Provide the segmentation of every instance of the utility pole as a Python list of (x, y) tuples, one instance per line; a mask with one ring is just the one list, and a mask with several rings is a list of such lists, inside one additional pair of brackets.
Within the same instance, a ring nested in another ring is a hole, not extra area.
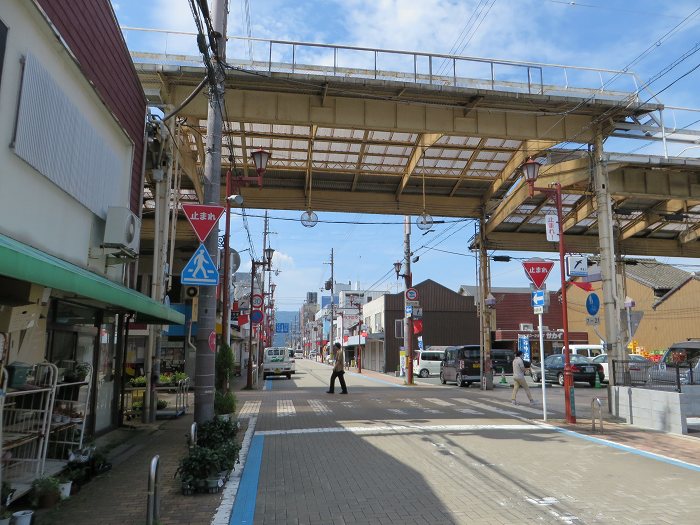
[[(597, 203), (597, 213), (599, 225), (599, 240), (601, 273), (603, 288), (603, 310), (605, 322), (606, 349), (609, 361), (625, 359), (624, 350), (621, 343), (619, 310), (620, 304), (616, 280), (612, 208), (608, 180), (604, 168), (602, 131), (599, 127), (595, 133), (593, 155), (593, 170), (595, 191)], [(609, 381), (610, 386), (615, 386), (615, 379), (611, 374)], [(610, 370), (614, 370), (611, 365)]]
[[(204, 171), (204, 204), (220, 206), (222, 122), (222, 112), (225, 82), (225, 70), (223, 64), (225, 60), (226, 32), (226, 0), (212, 0), (211, 16), (213, 29), (215, 33), (217, 55), (212, 57), (215, 70), (215, 85), (210, 86), (207, 120), (207, 135)], [(216, 287), (204, 286), (200, 290), (196, 347), (195, 397), (194, 418), (196, 423), (201, 424), (212, 419), (214, 415), (214, 375), (215, 353), (209, 347), (210, 334), (215, 334), (217, 300)], [(215, 225), (205, 244), (209, 255), (215, 257), (218, 251), (218, 225)]]
[[(404, 348), (407, 362), (406, 365), (407, 377), (406, 381), (408, 385), (413, 385), (413, 364), (412, 339), (413, 335), (412, 324), (412, 317), (407, 316), (404, 312)], [(410, 244), (411, 224), (410, 216), (404, 216), (404, 276), (405, 282), (404, 299), (404, 303), (407, 301), (405, 291), (412, 287), (412, 278), (410, 266), (411, 262), (410, 258), (411, 256)]]
[(479, 271), (480, 289), (479, 306), (480, 328), (480, 338), (482, 346), (481, 359), (481, 373), (482, 379), (481, 386), (482, 390), (491, 390), (494, 388), (491, 352), (492, 347), (491, 340), (491, 311), (486, 303), (486, 299), (490, 293), (490, 271), (489, 260), (486, 245), (486, 238), (484, 234), (485, 228), (485, 222), (482, 216), (480, 221), (479, 234)]

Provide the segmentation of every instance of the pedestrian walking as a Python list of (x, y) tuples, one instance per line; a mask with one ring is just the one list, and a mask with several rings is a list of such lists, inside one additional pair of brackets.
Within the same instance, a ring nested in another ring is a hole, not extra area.
[(511, 401), (513, 405), (517, 405), (516, 396), (519, 388), (523, 388), (531, 404), (534, 403), (530, 390), (525, 378), (525, 366), (521, 356), (522, 356), (522, 351), (516, 351), (514, 360), (513, 361), (513, 389)]
[(335, 379), (338, 378), (341, 386), (341, 394), (346, 394), (348, 393), (344, 377), (344, 357), (342, 348), (340, 343), (334, 343), (334, 358), (335, 360), (332, 374), (330, 380), (330, 386), (327, 392), (331, 394), (334, 393)]

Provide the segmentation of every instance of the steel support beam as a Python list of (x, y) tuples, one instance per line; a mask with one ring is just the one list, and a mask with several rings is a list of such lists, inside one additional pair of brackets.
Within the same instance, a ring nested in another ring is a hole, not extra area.
[[(543, 167), (542, 172), (538, 180), (538, 185), (542, 186), (546, 186), (554, 182), (559, 182), (563, 188), (588, 180), (589, 174), (589, 163), (588, 159), (583, 158)], [(529, 188), (522, 179), (515, 189), (506, 197), (502, 201), (490, 218), (486, 225), (485, 232), (488, 237), (495, 229), (501, 223), (521, 206), (529, 197)]]
[(412, 152), (410, 156), (401, 180), (396, 191), (396, 199), (398, 200), (407, 184), (409, 179), (418, 163), (427, 149), (433, 145), (436, 141), (440, 139), (442, 135), (437, 133), (422, 133), (419, 136)]

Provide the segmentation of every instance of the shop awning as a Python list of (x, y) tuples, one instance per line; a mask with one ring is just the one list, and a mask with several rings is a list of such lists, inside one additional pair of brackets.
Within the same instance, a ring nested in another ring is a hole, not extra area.
[(140, 293), (109, 280), (104, 277), (45, 253), (32, 247), (0, 234), (0, 274), (17, 279), (72, 293), (79, 297), (93, 300), (108, 305), (107, 308), (112, 310), (136, 313), (138, 321), (142, 322), (162, 324), (185, 324), (185, 318), (183, 314)]

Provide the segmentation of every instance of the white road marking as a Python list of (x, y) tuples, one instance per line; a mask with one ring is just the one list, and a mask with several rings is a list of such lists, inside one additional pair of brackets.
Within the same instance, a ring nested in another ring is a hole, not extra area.
[(424, 398), (424, 400), (440, 406), (447, 407), (453, 406), (453, 403), (437, 398)]
[(504, 406), (512, 410), (518, 409), (536, 415), (542, 415), (542, 409), (537, 409), (535, 405), (523, 404), (513, 405), (509, 402), (496, 400), (490, 400), (490, 402), (500, 405)]
[(502, 430), (513, 431), (531, 431), (552, 432), (553, 430), (538, 425), (528, 424), (501, 424), (487, 425), (489, 424), (439, 425), (397, 424), (398, 425), (339, 427), (313, 428), (305, 428), (282, 430), (269, 430), (256, 432), (256, 435), (271, 436), (325, 433), (336, 433), (347, 432), (355, 434), (363, 434), (367, 433), (378, 434), (430, 433), (439, 432), (474, 431)]
[(295, 416), (296, 412), (295, 408), (291, 400), (277, 400), (277, 416), (282, 417)]
[(479, 411), (468, 408), (456, 408), (455, 410), (463, 414), (474, 415), (484, 415), (484, 413)]
[(260, 410), (261, 401), (246, 401), (238, 415), (239, 418), (249, 417), (253, 417), (258, 415)]
[(320, 401), (316, 400), (309, 400), (308, 402), (311, 407), (316, 415), (324, 415), (332, 413), (332, 412), (325, 404)]

